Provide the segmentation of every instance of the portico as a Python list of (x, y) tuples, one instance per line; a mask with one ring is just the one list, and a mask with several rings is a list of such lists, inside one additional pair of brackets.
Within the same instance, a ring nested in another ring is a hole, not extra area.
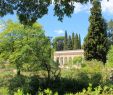
[(84, 57), (84, 50), (68, 50), (64, 51), (58, 51), (54, 52), (54, 61), (58, 62), (62, 65), (63, 65), (68, 62), (71, 61), (73, 61), (74, 56), (75, 57), (80, 57), (78, 56)]

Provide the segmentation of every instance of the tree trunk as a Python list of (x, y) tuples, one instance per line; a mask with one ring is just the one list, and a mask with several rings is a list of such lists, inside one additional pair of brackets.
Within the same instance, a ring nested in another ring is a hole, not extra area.
[(20, 69), (18, 69), (17, 72), (17, 76), (21, 75), (20, 74)]

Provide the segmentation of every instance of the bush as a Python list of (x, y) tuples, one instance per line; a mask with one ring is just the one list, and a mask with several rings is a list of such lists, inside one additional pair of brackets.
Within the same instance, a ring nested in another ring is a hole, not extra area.
[(112, 67), (113, 69), (113, 45), (112, 45), (108, 53), (107, 58), (108, 58), (107, 65), (108, 67)]
[(10, 80), (9, 87), (9, 91), (10, 95), (13, 95), (15, 91), (16, 92), (19, 88), (22, 88), (24, 86), (25, 82), (25, 77), (23, 76), (16, 76)]
[(18, 89), (22, 89), (24, 94), (26, 95), (28, 93), (32, 94), (30, 95), (35, 95), (37, 93), (39, 86), (39, 81), (37, 77), (36, 76), (30, 77), (21, 76), (18, 76), (14, 77), (14, 78), (10, 80), (9, 91), (10, 94), (13, 95), (15, 91), (16, 92)]
[(0, 95), (10, 95), (8, 93), (8, 89), (5, 87), (1, 87), (0, 90)]
[[(66, 95), (113, 95), (113, 89), (106, 86), (103, 87), (99, 86), (95, 88), (94, 89), (93, 91), (92, 86), (90, 83), (89, 86), (87, 89), (83, 89), (82, 92), (79, 92), (75, 94), (71, 93), (63, 94)], [(57, 92), (54, 93), (53, 91), (49, 89), (46, 89), (42, 91), (39, 91), (37, 95), (61, 95)], [(22, 90), (19, 89), (14, 95), (24, 95)], [(31, 94), (27, 94), (25, 95), (29, 95)]]
[(74, 57), (73, 62), (73, 64), (78, 64), (82, 63), (83, 58), (81, 57)]

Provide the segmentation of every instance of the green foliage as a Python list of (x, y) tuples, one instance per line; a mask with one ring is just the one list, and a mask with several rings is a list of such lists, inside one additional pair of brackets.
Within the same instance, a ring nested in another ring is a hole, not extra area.
[(28, 93), (32, 94), (30, 95), (35, 95), (37, 93), (39, 86), (39, 80), (37, 76), (28, 77), (22, 76), (16, 76), (10, 80), (9, 83), (10, 83), (9, 86), (9, 91), (10, 95), (13, 95), (14, 93), (14, 92), (18, 91), (19, 88), (22, 89), (24, 94), (26, 95)]
[(112, 68), (113, 66), (113, 47), (112, 45), (109, 51), (107, 56), (108, 60), (106, 65)]
[(23, 66), (23, 64), (35, 64), (36, 67), (42, 66), (40, 65), (44, 63), (44, 62), (49, 63), (49, 62), (51, 58), (51, 47), (49, 38), (44, 35), (44, 31), (42, 30), (40, 25), (35, 23), (32, 27), (24, 27), (23, 25), (9, 21), (7, 25), (7, 28), (1, 33), (0, 37), (1, 41), (0, 46), (0, 58), (3, 63), (5, 62), (9, 62), (15, 64), (15, 65), (17, 69), (17, 74), (20, 74), (20, 72)]
[(67, 31), (65, 31), (64, 44), (64, 50), (67, 50), (68, 48), (67, 43), (68, 45), (68, 36)]
[(86, 60), (90, 60), (95, 59), (99, 61), (103, 61), (101, 62), (106, 63), (106, 57), (108, 50), (108, 45), (107, 41), (108, 42), (106, 29), (107, 27), (105, 20), (102, 18), (101, 10), (101, 6), (100, 1), (95, 0), (93, 3), (93, 7), (91, 9), (91, 15), (89, 19), (90, 24), (88, 34), (85, 39), (84, 48), (84, 55)]
[(78, 49), (79, 47), (79, 41), (78, 34), (76, 34), (75, 37), (74, 41), (75, 45), (74, 43), (74, 49)]
[(0, 95), (9, 95), (8, 89), (5, 87), (0, 87)]
[[(102, 88), (103, 90), (104, 86), (108, 86), (108, 88), (112, 88), (113, 86), (113, 82), (110, 80), (109, 80), (111, 72), (109, 68), (104, 66), (102, 62), (98, 62), (97, 60), (92, 60), (94, 61), (84, 61), (84, 63), (80, 64), (83, 66), (79, 69), (73, 68), (63, 69), (65, 68), (61, 69), (61, 72), (56, 68), (52, 65), (51, 69), (50, 70), (50, 78), (48, 82), (48, 73), (44, 71), (46, 70), (40, 71), (35, 73), (39, 75), (37, 76), (39, 77), (35, 76), (34, 77), (29, 75), (25, 76), (16, 76), (6, 83), (10, 84), (8, 86), (9, 88), (9, 95), (12, 93), (17, 92), (18, 89), (22, 90), (22, 94), (25, 95), (28, 93), (32, 95), (35, 95), (35, 93), (41, 93), (38, 95), (42, 95), (46, 93), (44, 89), (50, 88), (47, 92), (48, 93), (52, 93), (52, 95), (54, 95), (54, 93), (58, 92), (59, 95), (63, 95), (67, 93), (83, 93), (82, 90), (85, 89), (88, 94), (91, 93), (91, 95), (92, 95), (93, 91), (95, 94), (97, 92), (94, 92), (95, 89), (94, 88), (98, 87), (100, 85)], [(87, 91), (87, 89), (90, 82), (92, 85), (91, 90), (92, 88), (91, 92), (88, 92)], [(42, 74), (46, 73), (47, 75), (44, 76)], [(6, 87), (7, 85), (0, 85)], [(23, 73), (27, 73), (29, 72), (25, 72)], [(48, 91), (50, 90), (51, 88), (51, 91)], [(55, 64), (53, 63), (52, 63), (51, 64)], [(5, 76), (4, 79), (5, 81)], [(105, 92), (108, 93), (110, 92)], [(1, 80), (0, 82), (2, 82)], [(79, 94), (81, 95), (83, 94)]]
[[(12, 13), (12, 15), (14, 10), (15, 10), (17, 15), (18, 15), (19, 19), (20, 22), (25, 25), (29, 25), (32, 26), (36, 21), (38, 19), (42, 17), (46, 14), (48, 13), (48, 8), (50, 5), (52, 1), (53, 0), (40, 0), (36, 1), (30, 0), (25, 1), (21, 0), (11, 1), (13, 0), (0, 0), (0, 6), (1, 4), (0, 11), (0, 16), (2, 17), (8, 14), (8, 13)], [(85, 3), (89, 1), (87, 0), (79, 0), (81, 1), (74, 0), (70, 1), (66, 0), (61, 1), (61, 2), (57, 0), (55, 0), (54, 3), (55, 7), (54, 5), (54, 15), (58, 17), (58, 20), (62, 21), (62, 20), (65, 15), (69, 17), (70, 17), (74, 10), (74, 3), (72, 1), (76, 2)]]
[(108, 35), (109, 43), (112, 44), (113, 44), (113, 20), (110, 20), (108, 23)]
[(62, 36), (58, 36), (60, 37), (55, 37), (53, 40), (53, 48), (57, 51), (63, 50), (64, 48), (64, 37)]
[(81, 39), (80, 34), (79, 37), (77, 33), (75, 37), (74, 33), (73, 31), (72, 36), (68, 35), (66, 30), (65, 32), (65, 36), (64, 37), (60, 36), (56, 37), (53, 41), (53, 46), (56, 51), (65, 50), (70, 50), (81, 49)]
[(14, 95), (12, 94), (20, 88), (22, 88), (25, 83), (25, 79), (24, 76), (16, 76), (10, 80), (9, 89), (9, 93), (12, 95)]
[[(71, 93), (67, 93), (63, 95), (112, 95), (113, 93), (113, 89), (109, 87), (105, 86), (104, 87), (98, 86), (96, 88), (95, 87), (93, 91), (92, 84), (89, 84), (89, 87), (87, 89), (83, 89), (83, 91), (81, 92), (76, 93), (76, 94)], [(43, 91), (38, 92), (38, 94), (36, 95), (61, 95), (56, 92), (54, 93), (53, 94), (52, 90), (48, 89), (46, 89)], [(22, 90), (17, 90), (19, 91), (14, 94), (15, 95), (24, 95), (22, 92)], [(28, 93), (27, 95), (29, 95)]]
[(83, 59), (82, 57), (81, 57), (74, 57), (73, 62), (73, 64), (78, 64), (76, 63), (81, 64)]
[(81, 49), (81, 37), (79, 33), (79, 40), (78, 45), (78, 49)]
[[(92, 89), (92, 85), (90, 84), (88, 88), (86, 89), (88, 90), (84, 89), (82, 90), (84, 91), (74, 94), (77, 95), (112, 95), (113, 93), (113, 92), (112, 88), (110, 88), (106, 86), (103, 87), (99, 86), (95, 87), (93, 91)], [(67, 93), (67, 95), (68, 95), (68, 94)], [(72, 95), (73, 95), (73, 94), (72, 93)]]
[(8, 14), (9, 13), (13, 14), (13, 5), (12, 4), (7, 1), (9, 0), (0, 0), (0, 7), (1, 5), (0, 10), (0, 17), (2, 17)]
[(68, 50), (72, 50), (72, 39), (70, 35), (69, 34), (67, 45), (68, 46)]

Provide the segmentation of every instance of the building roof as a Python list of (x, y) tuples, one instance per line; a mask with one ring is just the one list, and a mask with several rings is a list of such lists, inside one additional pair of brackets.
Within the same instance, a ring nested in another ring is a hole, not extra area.
[(54, 56), (57, 55), (80, 55), (84, 53), (84, 50), (80, 49), (82, 50), (70, 50), (60, 51), (56, 51), (54, 52)]

